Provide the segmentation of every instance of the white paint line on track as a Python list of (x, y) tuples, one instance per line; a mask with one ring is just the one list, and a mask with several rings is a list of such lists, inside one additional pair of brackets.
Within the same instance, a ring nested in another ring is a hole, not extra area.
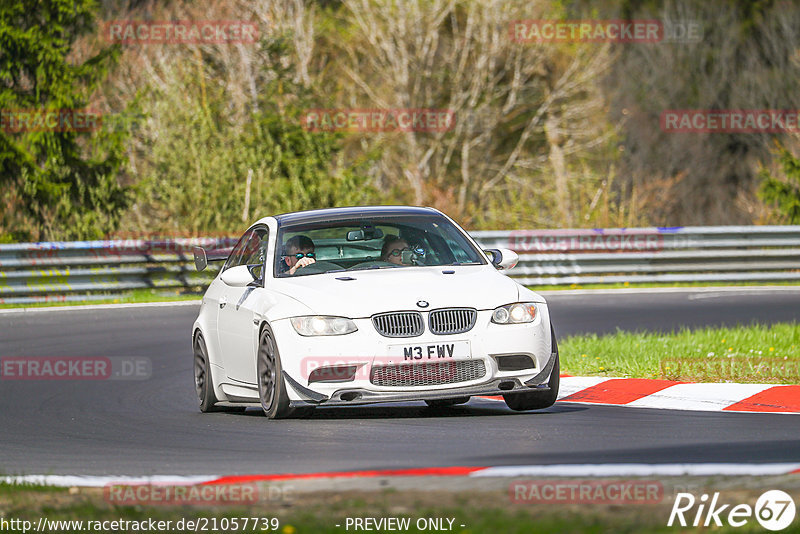
[[(688, 383), (674, 385), (624, 404), (613, 402), (601, 402), (602, 392), (598, 393), (593, 401), (569, 400), (565, 402), (588, 405), (677, 410), (690, 411), (710, 411), (722, 413), (756, 413), (786, 415), (798, 415), (798, 412), (786, 411), (738, 411), (723, 412), (726, 408), (764, 391), (777, 386), (776, 384), (709, 383), (708, 383)], [(571, 395), (605, 382), (609, 382), (609, 389), (613, 391), (613, 382), (626, 380), (619, 377), (562, 377), (558, 397), (560, 401)], [(486, 402), (502, 402), (502, 399), (492, 399), (477, 397)]]
[[(700, 295), (689, 295), (690, 300), (701, 298), (712, 298), (719, 297), (723, 293), (790, 291), (800, 291), (800, 286), (730, 286), (728, 287), (686, 287), (593, 289), (563, 290), (540, 290), (535, 292), (543, 296), (584, 296), (610, 294), (684, 293), (696, 294), (709, 293), (708, 296)], [(195, 300), (156, 302), (80, 305), (67, 305), (44, 307), (31, 307), (0, 309), (0, 315), (16, 313), (91, 310), (102, 310), (122, 308), (187, 306), (200, 304), (201, 298)]]
[(682, 410), (707, 411), (719, 411), (774, 386), (762, 384), (714, 383), (700, 383), (696, 384), (678, 384), (629, 403), (625, 406), (652, 408), (660, 408)]
[(216, 475), (212, 476), (179, 476), (161, 475), (146, 477), (112, 476), (51, 475), (22, 475), (20, 476), (0, 476), (0, 482), (11, 484), (35, 484), (62, 487), (102, 487), (113, 484), (124, 485), (151, 484), (187, 485), (200, 484), (216, 480), (221, 477)]
[(561, 399), (568, 396), (588, 388), (592, 387), (609, 380), (612, 380), (616, 377), (561, 377), (558, 398)]
[(711, 286), (707, 287), (664, 287), (642, 288), (589, 289), (561, 290), (536, 290), (535, 292), (545, 297), (562, 295), (569, 296), (614, 295), (660, 293), (724, 293), (728, 294), (733, 293), (749, 292), (800, 291), (800, 286), (724, 286), (716, 287)]
[(800, 463), (746, 464), (706, 463), (704, 464), (570, 464), (490, 467), (470, 474), (471, 477), (518, 477), (523, 476), (546, 477), (605, 477), (640, 476), (759, 476), (788, 474), (800, 469)]
[[(427, 475), (435, 478), (488, 477), (498, 478), (505, 477), (615, 477), (666, 476), (770, 476), (790, 474), (800, 471), (800, 463), (739, 464), (731, 463), (719, 463), (677, 464), (570, 464), (503, 466), (479, 468), (467, 475)], [(147, 477), (58, 475), (0, 476), (0, 482), (11, 484), (39, 484), (60, 487), (104, 487), (110, 485), (135, 485), (148, 484), (171, 485), (191, 485), (216, 482), (223, 478), (217, 475), (195, 476), (162, 475)], [(358, 476), (342, 479), (367, 478), (408, 478), (409, 475), (371, 475), (369, 471), (362, 474), (356, 471), (352, 473)], [(294, 478), (282, 478), (279, 482), (291, 482)], [(301, 475), (298, 480), (309, 476)]]
[(42, 312), (63, 311), (82, 311), (105, 310), (125, 308), (141, 308), (164, 307), (170, 307), (200, 305), (201, 299), (195, 300), (134, 303), (103, 304), (91, 305), (62, 306), (40, 307), (18, 308), (0, 309), (0, 315), (5, 314)]

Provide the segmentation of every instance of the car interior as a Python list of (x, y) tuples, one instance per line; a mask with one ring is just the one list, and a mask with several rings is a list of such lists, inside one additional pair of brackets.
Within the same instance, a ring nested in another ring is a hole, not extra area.
[[(476, 263), (474, 258), (463, 250), (464, 246), (448, 235), (446, 229), (435, 224), (428, 228), (396, 223), (390, 224), (376, 222), (375, 224), (363, 223), (356, 226), (351, 223), (346, 223), (340, 226), (327, 226), (316, 228), (306, 228), (283, 232), (281, 241), (283, 244), (296, 235), (305, 235), (315, 243), (316, 263), (299, 269), (296, 274), (308, 275), (334, 271), (375, 269), (408, 266), (442, 265), (458, 263)], [(397, 237), (408, 243), (409, 250), (403, 252), (403, 266), (385, 261), (381, 258), (381, 251), (386, 238)]]

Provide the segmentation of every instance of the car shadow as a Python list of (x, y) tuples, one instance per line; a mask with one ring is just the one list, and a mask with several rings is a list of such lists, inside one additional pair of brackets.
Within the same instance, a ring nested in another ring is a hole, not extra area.
[[(511, 410), (502, 401), (484, 401), (480, 399), (472, 401), (468, 404), (445, 407), (430, 407), (423, 403), (412, 402), (400, 404), (386, 403), (370, 405), (352, 406), (318, 407), (309, 415), (301, 418), (302, 420), (395, 419), (411, 419), (471, 417), (484, 416), (544, 416), (588, 410), (587, 406), (557, 404), (547, 409), (518, 412)], [(263, 411), (259, 408), (247, 408), (246, 411), (231, 412), (231, 414), (249, 417), (264, 417)]]

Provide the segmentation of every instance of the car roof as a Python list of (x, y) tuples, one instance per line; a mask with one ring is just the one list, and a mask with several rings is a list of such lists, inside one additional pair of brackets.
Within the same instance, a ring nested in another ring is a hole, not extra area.
[(346, 207), (312, 210), (282, 214), (274, 217), (277, 221), (279, 226), (300, 223), (313, 223), (325, 221), (342, 220), (364, 217), (385, 216), (434, 215), (443, 215), (440, 211), (429, 207), (399, 206), (366, 206), (362, 207)]

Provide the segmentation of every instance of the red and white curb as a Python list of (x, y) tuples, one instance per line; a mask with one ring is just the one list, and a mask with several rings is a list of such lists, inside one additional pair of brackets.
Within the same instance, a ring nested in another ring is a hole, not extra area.
[[(800, 414), (800, 385), (743, 384), (733, 383), (688, 383), (664, 380), (619, 378), (561, 376), (558, 400), (568, 402), (680, 410), (783, 413)], [(482, 397), (487, 399), (502, 400), (502, 397)]]
[(389, 478), (400, 477), (492, 477), (499, 478), (522, 477), (621, 477), (658, 476), (772, 476), (800, 474), (800, 463), (775, 463), (755, 464), (711, 463), (677, 464), (569, 464), (504, 466), (484, 467), (462, 466), (406, 469), (280, 474), (221, 476), (217, 475), (195, 476), (170, 476), (166, 475), (145, 477), (110, 476), (49, 475), (0, 476), (0, 482), (12, 484), (36, 484), (60, 487), (103, 487), (111, 485), (204, 485), (243, 484), (262, 482), (286, 482), (315, 479)]

